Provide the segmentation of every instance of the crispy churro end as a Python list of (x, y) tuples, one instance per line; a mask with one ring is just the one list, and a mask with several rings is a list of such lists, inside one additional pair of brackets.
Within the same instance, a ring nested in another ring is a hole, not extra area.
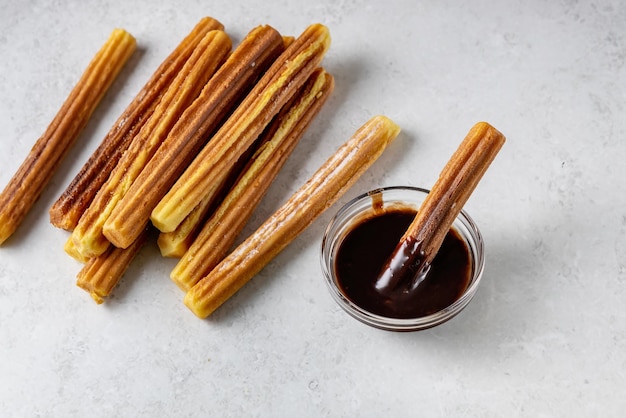
[(9, 221), (5, 215), (6, 214), (0, 214), (0, 246), (14, 233), (16, 228), (13, 227), (15, 224)]
[(85, 264), (89, 261), (89, 257), (83, 256), (77, 248), (74, 241), (71, 236), (70, 236), (64, 245), (64, 249), (65, 253), (77, 261), (81, 263)]
[(330, 32), (328, 28), (328, 27), (320, 23), (314, 23), (316, 24), (311, 24), (307, 30), (314, 31), (312, 32), (317, 32), (317, 36), (324, 41), (323, 42), (323, 43), (326, 49), (330, 48), (331, 40)]
[(182, 278), (180, 278), (175, 274), (170, 274), (170, 279), (184, 292), (188, 292), (191, 290), (192, 286)]
[(67, 211), (58, 210), (58, 207), (51, 207), (49, 211), (49, 218), (50, 224), (57, 228), (59, 228), (71, 232), (75, 228), (77, 221), (73, 221), (79, 216), (73, 216), (69, 215), (69, 212), (74, 210), (71, 209)]
[(173, 233), (160, 233), (157, 239), (157, 244), (160, 251), (162, 257), (173, 258), (180, 258), (184, 255), (188, 248), (187, 242), (183, 242), (174, 239), (175, 232)]
[(383, 115), (378, 115), (371, 118), (369, 123), (365, 125), (373, 126), (381, 135), (385, 135), (389, 139), (389, 143), (398, 136), (401, 131), (401, 127), (388, 117)]
[(177, 225), (172, 224), (167, 222), (167, 218), (162, 220), (160, 214), (157, 210), (159, 207), (152, 211), (150, 219), (152, 224), (161, 232), (166, 233), (173, 232), (176, 228)]
[(110, 242), (115, 246), (119, 248), (126, 248), (132, 244), (132, 240), (129, 242), (127, 235), (123, 233), (122, 228), (119, 222), (115, 219), (110, 218), (104, 223), (103, 227), (102, 232), (106, 239)]
[(224, 26), (221, 22), (214, 18), (209, 16), (204, 16), (206, 17), (201, 18), (199, 22), (197, 23), (196, 28), (204, 26), (215, 29), (216, 30), (224, 30)]
[(95, 302), (99, 305), (103, 303), (104, 301), (105, 300), (94, 292), (91, 292), (90, 295)]
[(99, 294), (98, 290), (93, 287), (89, 282), (85, 281), (79, 276), (78, 281), (77, 279), (76, 285), (80, 288), (86, 291), (91, 297), (98, 305), (104, 303), (104, 296)]
[(183, 301), (186, 306), (200, 319), (206, 319), (215, 309), (203, 302), (203, 300), (198, 299), (195, 295), (192, 288), (186, 294)]
[(480, 121), (473, 126), (470, 130), (470, 133), (467, 135), (471, 135), (479, 137), (488, 135), (491, 140), (499, 142), (503, 144), (506, 140), (505, 136), (498, 130), (489, 123), (484, 121)]
[(134, 46), (136, 46), (136, 40), (134, 36), (124, 29), (122, 28), (114, 28), (111, 34), (111, 37), (119, 37), (125, 40), (130, 43)]

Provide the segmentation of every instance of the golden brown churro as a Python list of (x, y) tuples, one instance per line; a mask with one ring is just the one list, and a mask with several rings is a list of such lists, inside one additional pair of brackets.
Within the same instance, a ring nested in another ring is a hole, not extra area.
[(149, 222), (151, 212), (217, 129), (250, 90), (262, 75), (283, 51), (283, 39), (278, 31), (266, 25), (253, 29), (235, 50), (226, 62), (208, 82), (199, 96), (184, 113), (125, 195), (118, 203), (104, 225), (104, 234), (115, 246), (123, 248), (131, 244)]
[(156, 227), (163, 232), (172, 232), (205, 197), (216, 193), (229, 175), (234, 164), (256, 139), (282, 107), (304, 83), (310, 75), (319, 65), (330, 45), (330, 36), (327, 28), (319, 23), (310, 26), (295, 40), (286, 49), (226, 122), (155, 208), (152, 213), (151, 220)]
[(76, 250), (85, 257), (94, 257), (103, 253), (111, 245), (103, 233), (103, 226), (114, 207), (124, 195), (184, 111), (198, 95), (210, 77), (224, 61), (231, 48), (230, 38), (222, 31), (213, 30), (206, 34), (160, 100), (154, 112), (124, 153), (109, 177), (79, 221), (70, 238), (74, 240)]
[(100, 144), (66, 189), (49, 210), (50, 222), (55, 226), (70, 231), (74, 229), (78, 221), (108, 177), (133, 138), (152, 114), (158, 102), (199, 43), (204, 36), (211, 30), (224, 30), (223, 24), (212, 18), (206, 17), (198, 22), (192, 30), (162, 63), (117, 120)]
[(89, 293), (95, 301), (99, 304), (103, 303), (105, 298), (108, 297), (113, 289), (118, 283), (135, 257), (146, 241), (151, 232), (147, 228), (128, 248), (122, 249), (111, 246), (101, 255), (90, 259), (77, 276), (77, 285)]
[(402, 281), (409, 281), (403, 284), (410, 285), (423, 268), (430, 265), (442, 244), (453, 223), (486, 171), (505, 142), (505, 136), (486, 122), (481, 122), (474, 125), (439, 175), (438, 179), (420, 207), (414, 219), (403, 236), (377, 280), (376, 289), (383, 291), (393, 291)]
[(18, 227), (35, 202), (86, 124), (98, 104), (123, 66), (136, 48), (136, 41), (129, 33), (122, 29), (115, 29), (102, 47), (96, 54), (81, 77), (44, 133), (37, 141), (20, 167), (0, 195), (0, 244), (10, 237)]
[(203, 318), (208, 316), (242, 287), (272, 259), (290, 243), (323, 212), (339, 198), (382, 153), (390, 142), (398, 135), (400, 128), (387, 117), (378, 116), (371, 119), (365, 124), (332, 156), (323, 165), (295, 194), (250, 236), (203, 278), (186, 294), (184, 302), (198, 317)]
[(334, 88), (334, 79), (321, 68), (312, 74), (292, 105), (286, 106), (272, 123), (268, 132), (267, 138), (263, 138), (261, 145), (236, 183), (185, 254), (173, 270), (170, 276), (183, 290), (187, 291), (221, 261), (250, 217), (310, 123), (319, 112)]

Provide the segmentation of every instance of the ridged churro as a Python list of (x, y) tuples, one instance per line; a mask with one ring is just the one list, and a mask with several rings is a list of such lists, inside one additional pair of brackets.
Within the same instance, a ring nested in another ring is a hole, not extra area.
[(198, 22), (192, 30), (162, 63), (120, 116), (94, 152), (62, 194), (49, 210), (50, 222), (55, 226), (70, 231), (75, 228), (80, 218), (107, 179), (123, 153), (128, 147), (131, 141), (152, 114), (160, 99), (206, 33), (212, 30), (224, 30), (223, 24), (210, 17), (205, 17)]
[(149, 222), (151, 213), (154, 208), (221, 124), (252, 88), (261, 76), (284, 50), (284, 41), (279, 32), (266, 25), (253, 29), (243, 40), (224, 64), (208, 82), (199, 96), (183, 114), (159, 148), (124, 196), (117, 204), (104, 225), (104, 234), (115, 246), (124, 248), (134, 241)]
[(330, 45), (330, 36), (327, 28), (320, 24), (313, 24), (306, 28), (304, 32), (290, 44), (226, 122), (154, 209), (151, 216), (152, 223), (163, 232), (172, 232), (203, 199), (217, 192), (230, 173), (232, 166), (261, 133), (282, 107), (305, 82), (313, 71), (318, 67)]
[(207, 275), (200, 280), (185, 296), (184, 303), (196, 315), (201, 318), (207, 317), (233, 295), (292, 241), (343, 194), (382, 153), (390, 142), (398, 135), (400, 128), (387, 117), (378, 116), (371, 119), (365, 124), (332, 156), (320, 168), (295, 194), (272, 215), (252, 234), (224, 259)]
[(91, 297), (99, 304), (103, 303), (108, 296), (121, 279), (134, 258), (146, 242), (147, 238), (150, 234), (150, 230), (146, 229), (140, 235), (128, 248), (122, 249), (111, 246), (102, 254), (96, 257), (90, 259), (77, 275), (77, 286), (90, 293)]
[(15, 174), (0, 195), (0, 244), (10, 237), (16, 230), (32, 207), (67, 153), (87, 123), (96, 107), (136, 47), (136, 41), (129, 33), (122, 29), (115, 29), (94, 57), (44, 133), (37, 141)]
[(319, 112), (334, 88), (334, 78), (322, 69), (313, 73), (292, 104), (281, 111), (268, 130), (267, 138), (263, 138), (259, 148), (229, 193), (173, 270), (170, 277), (182, 289), (187, 291), (216, 266), (226, 254), (243, 228), (310, 123)]
[(103, 233), (103, 226), (116, 204), (126, 193), (131, 185), (185, 110), (195, 99), (210, 77), (225, 60), (231, 48), (230, 38), (222, 31), (214, 30), (206, 34), (162, 97), (150, 118), (134, 138), (105, 183), (98, 192), (89, 207), (80, 219), (71, 236), (77, 251), (84, 257), (94, 257), (100, 255), (109, 247), (110, 243)]
[(479, 122), (473, 126), (445, 166), (418, 211), (414, 219), (398, 243), (376, 281), (376, 289), (381, 292), (392, 292), (401, 285), (410, 289), (417, 283), (416, 279), (424, 268), (428, 268), (439, 250), (454, 221), (505, 142), (505, 136), (487, 122)]

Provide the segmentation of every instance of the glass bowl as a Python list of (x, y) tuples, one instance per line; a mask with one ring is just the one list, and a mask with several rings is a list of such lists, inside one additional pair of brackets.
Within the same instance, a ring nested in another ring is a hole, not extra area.
[(344, 205), (331, 220), (324, 233), (321, 249), (321, 267), (328, 288), (332, 296), (342, 309), (361, 322), (380, 329), (392, 331), (416, 331), (430, 328), (446, 322), (464, 309), (475, 295), (481, 279), (484, 267), (484, 246), (481, 234), (475, 223), (465, 211), (461, 211), (453, 223), (452, 227), (464, 241), (469, 251), (470, 263), (470, 280), (468, 286), (458, 299), (448, 306), (434, 313), (415, 318), (391, 318), (372, 313), (354, 303), (342, 291), (336, 276), (335, 267), (336, 254), (343, 239), (360, 220), (374, 212), (374, 206), (385, 208), (396, 206), (409, 207), (417, 211), (429, 191), (421, 188), (404, 186), (397, 186), (376, 189), (358, 196)]

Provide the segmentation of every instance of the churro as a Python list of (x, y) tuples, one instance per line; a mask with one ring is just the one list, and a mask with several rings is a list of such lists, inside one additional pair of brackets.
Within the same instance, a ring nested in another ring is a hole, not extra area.
[(419, 284), (420, 275), (428, 269), (444, 240), (454, 221), (499, 151), (505, 142), (505, 136), (485, 121), (473, 126), (445, 166), (436, 182), (417, 212), (416, 216), (399, 242), (376, 281), (376, 289), (381, 292), (392, 292), (401, 285), (410, 290)]
[(19, 226), (38, 198), (65, 156), (80, 134), (107, 90), (136, 48), (136, 39), (123, 29), (115, 29), (94, 57), (44, 133), (36, 142), (23, 162), (0, 195), (0, 244), (10, 237)]

